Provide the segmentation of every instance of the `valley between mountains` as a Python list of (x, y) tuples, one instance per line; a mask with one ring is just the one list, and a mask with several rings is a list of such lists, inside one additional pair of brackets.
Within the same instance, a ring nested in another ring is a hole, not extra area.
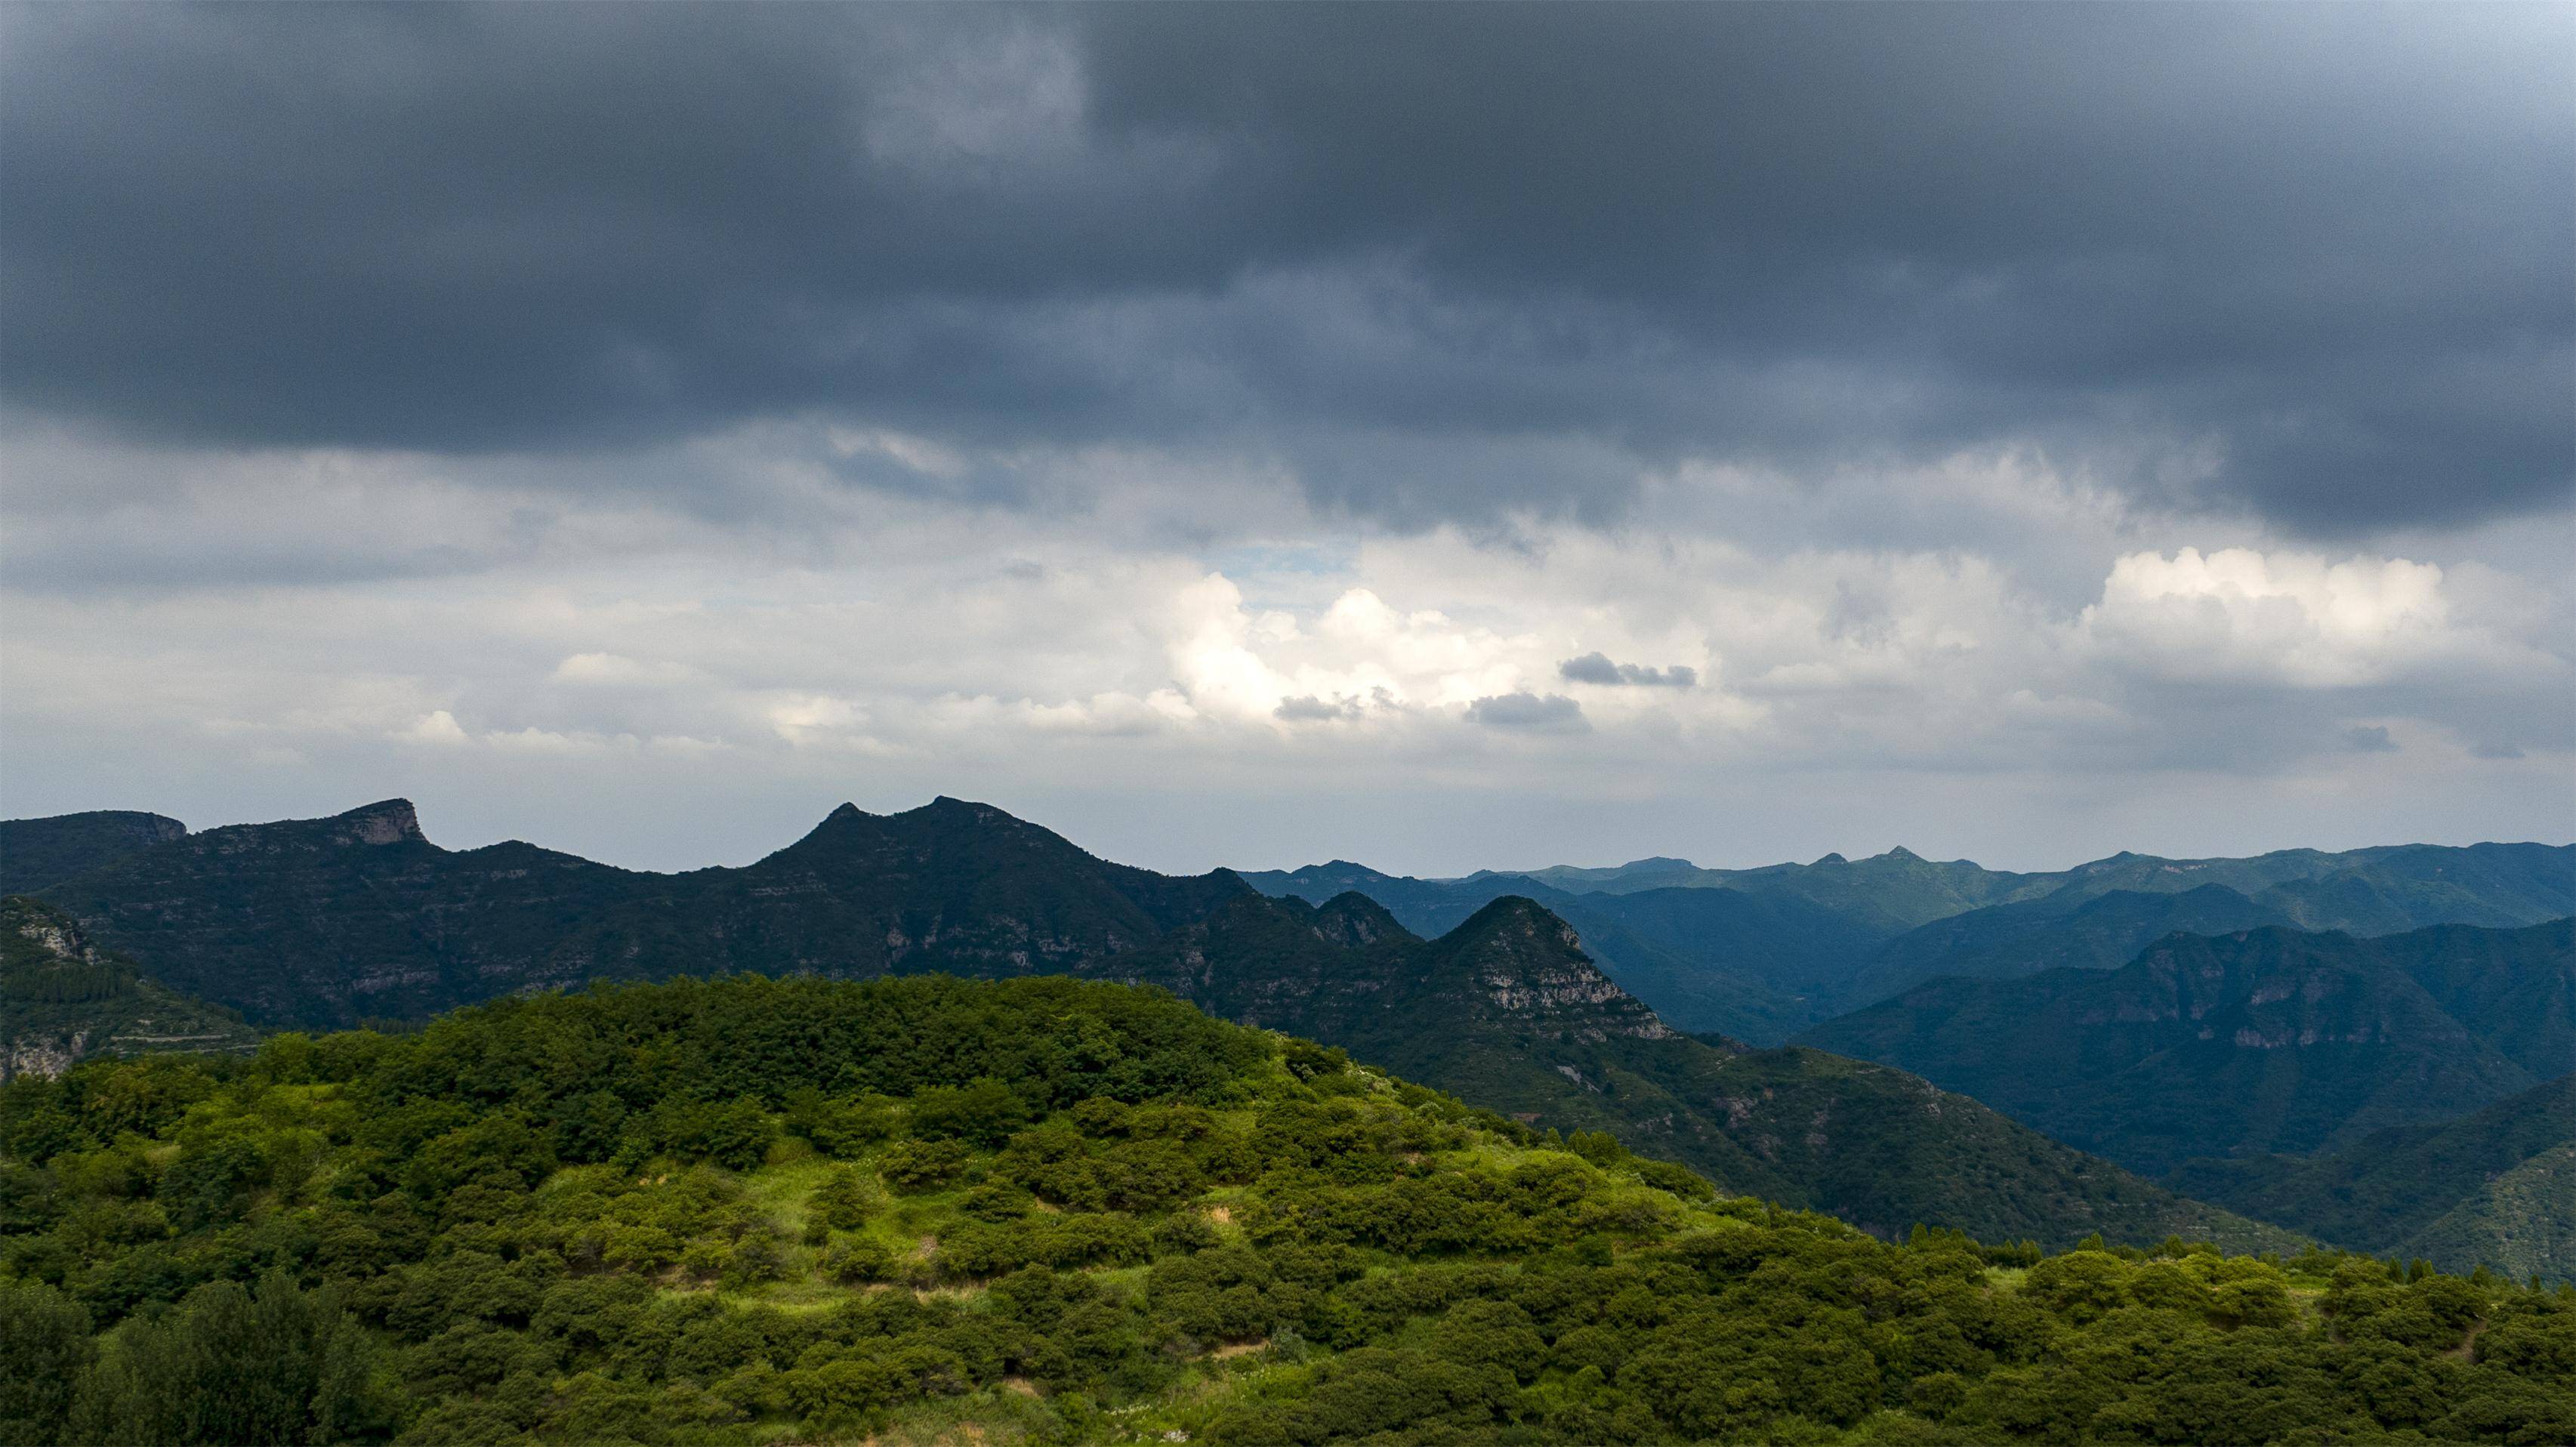
[[(51, 1073), (84, 1051), (136, 1049), (143, 1004), (202, 1048), (231, 1049), (251, 1031), (411, 1020), (502, 995), (686, 975), (1067, 975), (1160, 987), (1220, 1018), (1307, 1038), (1543, 1130), (1602, 1132), (1741, 1193), (1831, 1214), (1887, 1238), (1924, 1224), (2059, 1250), (2087, 1237), (2144, 1244), (2179, 1235), (2242, 1250), (2288, 1249), (2304, 1239), (2556, 1278), (2570, 1273), (2569, 1125), (2557, 1086), (2576, 1064), (2576, 849), (2532, 845), (2424, 846), (2182, 862), (2123, 855), (2052, 874), (2009, 874), (1905, 853), (1725, 872), (1667, 860), (1420, 881), (1347, 865), (1177, 877), (1116, 865), (996, 808), (946, 798), (898, 815), (838, 808), (804, 838), (747, 867), (641, 874), (518, 842), (456, 852), (432, 844), (403, 800), (320, 819), (192, 831), (159, 815), (97, 814), (0, 824), (0, 879), (9, 891), (10, 1068)], [(2452, 1165), (2381, 1183), (2385, 1209), (2353, 1210), (2332, 1162), (2391, 1131)]]

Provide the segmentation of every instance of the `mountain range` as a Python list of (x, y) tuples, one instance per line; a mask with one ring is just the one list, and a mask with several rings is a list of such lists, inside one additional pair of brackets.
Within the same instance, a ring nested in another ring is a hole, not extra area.
[(326, 819), (221, 827), (155, 843), (46, 888), (42, 893), (110, 944), (148, 961), (161, 981), (275, 1025), (342, 1027), (368, 1017), (410, 1018), (528, 988), (747, 970), (856, 976), (941, 970), (986, 976), (1042, 972), (1139, 944), (1247, 889), (1227, 873), (1176, 879), (1095, 859), (1050, 832), (988, 807), (944, 798), (901, 816), (873, 816), (843, 805), (797, 842), (751, 865), (667, 875), (625, 870), (517, 841), (453, 852), (426, 840), (409, 801), (389, 800)]
[[(2398, 848), (2185, 862), (2126, 854), (2054, 874), (2012, 874), (1908, 854), (1712, 872), (1676, 860), (1421, 881), (1342, 862), (1291, 872), (1168, 876), (1106, 862), (1001, 809), (945, 798), (883, 817), (842, 805), (803, 838), (752, 865), (667, 874), (623, 870), (517, 841), (459, 852), (433, 845), (400, 799), (321, 819), (190, 831), (157, 815), (68, 816), (0, 825), (0, 874), (27, 880), (93, 946), (140, 962), (157, 987), (271, 1027), (338, 1028), (364, 1020), (411, 1020), (493, 996), (681, 974), (1070, 974), (1159, 986), (1219, 1016), (1309, 1038), (1542, 1128), (1601, 1131), (1743, 1191), (1896, 1234), (1918, 1221), (2048, 1244), (2197, 1235), (2248, 1249), (2325, 1239), (2526, 1260), (2555, 1188), (2549, 1111), (2501, 1134), (2514, 1150), (2447, 1148), (2494, 1165), (2475, 1182), (2427, 1176), (2406, 1196), (2405, 1228), (2331, 1209), (2330, 1153), (2523, 1096), (2576, 1063), (2566, 923), (2508, 929), (2576, 897), (2576, 849), (2526, 845)], [(2366, 939), (2364, 927), (2447, 912), (2472, 920)], [(1882, 991), (1894, 996), (1819, 1023), (1809, 1018)]]
[(1438, 879), (1392, 876), (1346, 861), (1241, 876), (1264, 893), (1318, 900), (1346, 889), (1369, 894), (1417, 932), (1436, 932), (1504, 893), (1536, 898), (1573, 924), (1602, 966), (1679, 1028), (1769, 1044), (1942, 975), (2018, 976), (2062, 965), (2112, 969), (2173, 931), (2220, 932), (2266, 925), (2377, 936), (2446, 922), (2512, 928), (2576, 914), (2576, 846), (2484, 844), (2461, 848), (2404, 844), (2334, 853), (2292, 849), (2244, 859), (2176, 860), (2126, 853), (2048, 874), (1992, 871), (1967, 861), (1932, 862), (1901, 848), (1857, 861), (1830, 854), (1812, 863), (1713, 871), (1660, 856), (1609, 869), (1554, 868)]
[(2145, 1241), (2180, 1233), (2249, 1249), (2293, 1243), (2295, 1236), (2186, 1199), (1897, 1070), (1802, 1049), (1758, 1050), (1684, 1035), (1594, 966), (1568, 925), (1528, 898), (1499, 897), (1429, 940), (1365, 897), (1346, 891), (1318, 905), (1266, 898), (1229, 872), (1175, 878), (1107, 863), (1000, 809), (943, 798), (914, 811), (878, 817), (844, 805), (798, 842), (748, 867), (659, 875), (620, 870), (518, 842), (452, 852), (427, 841), (409, 804), (393, 800), (326, 819), (220, 828), (151, 843), (46, 889), (44, 896), (99, 939), (148, 962), (160, 981), (276, 1026), (337, 1027), (364, 1018), (416, 1018), (478, 999), (600, 980), (751, 971), (859, 977), (937, 971), (988, 977), (1063, 972), (1160, 985), (1214, 1014), (1312, 1038), (1541, 1127), (1609, 1130), (1638, 1149), (1698, 1167), (1734, 1190), (1834, 1212), (1888, 1235), (1920, 1221), (2062, 1246), (2090, 1234)]

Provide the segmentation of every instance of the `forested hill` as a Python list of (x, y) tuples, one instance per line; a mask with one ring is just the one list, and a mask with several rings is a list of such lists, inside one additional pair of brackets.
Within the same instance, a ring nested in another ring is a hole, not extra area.
[(0, 1431), (22, 1442), (544, 1444), (734, 1447), (766, 1442), (1614, 1443), (1701, 1440), (1963, 1447), (2009, 1440), (2240, 1444), (2380, 1440), (2522, 1443), (2576, 1440), (2576, 1296), (2320, 1253), (2262, 1262), (2186, 1245), (2038, 1255), (1936, 1232), (1893, 1243), (1710, 1187), (1594, 1134), (1559, 1140), (1293, 1040), (1219, 1023), (1159, 993), (1060, 979), (674, 982), (512, 1000), (458, 1012), (410, 1035), (278, 1036), (253, 1060), (160, 1056), (0, 1087)]
[(43, 891), (101, 941), (140, 959), (159, 981), (273, 1024), (346, 1025), (368, 1017), (407, 1018), (521, 989), (743, 969), (859, 975), (940, 969), (983, 975), (1041, 972), (1134, 946), (1249, 890), (1228, 873), (1170, 877), (1100, 861), (1046, 830), (984, 805), (943, 798), (906, 813), (877, 817), (843, 804), (804, 838), (750, 866), (665, 875), (623, 870), (518, 842), (452, 852), (426, 840), (410, 803), (395, 799), (326, 819), (219, 828), (153, 843)]

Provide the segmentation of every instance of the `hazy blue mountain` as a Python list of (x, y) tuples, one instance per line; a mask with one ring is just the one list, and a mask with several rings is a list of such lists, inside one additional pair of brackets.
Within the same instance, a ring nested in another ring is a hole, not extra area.
[(1561, 865), (1526, 871), (1477, 870), (1458, 881), (1470, 883), (1492, 877), (1527, 879), (1572, 893), (1613, 892), (1662, 887), (1690, 887), (1716, 871), (1703, 870), (1688, 860), (1656, 855), (1617, 866), (1591, 868)]
[(1774, 1044), (1805, 1028), (1944, 975), (2011, 977), (2059, 967), (2114, 968), (2168, 932), (2218, 933), (2275, 924), (2368, 935), (2402, 932), (2445, 921), (2512, 927), (2576, 912), (2576, 847), (2490, 844), (2469, 847), (2395, 846), (2336, 853), (2292, 849), (2246, 859), (2175, 860), (2125, 853), (2063, 871), (2033, 875), (1988, 870), (1967, 861), (1931, 862), (1900, 849), (1855, 862), (1839, 857), (1746, 870), (1706, 870), (1662, 856), (1602, 870), (1560, 866), (1518, 874), (1488, 871), (1450, 880), (1392, 876), (1348, 861), (1241, 876), (1265, 894), (1321, 900), (1348, 889), (1367, 893), (1419, 933), (1440, 933), (1505, 893), (1537, 899), (1574, 925), (1601, 966), (1679, 1027)]
[(2215, 937), (2173, 935), (2115, 971), (2059, 969), (2017, 979), (1939, 979), (1805, 1033), (1803, 1043), (1902, 1067), (2000, 1108), (2058, 1138), (2153, 1174), (2195, 1157), (2247, 1152), (2302, 1153), (2349, 1144), (2373, 1129), (2460, 1115), (2565, 1071), (2576, 1041), (2563, 1008), (2576, 970), (2576, 920), (2512, 931), (2450, 926), (2377, 939), (2266, 928)]
[(148, 846), (186, 835), (186, 825), (173, 818), (136, 811), (96, 811), (52, 817), (0, 820), (0, 896), (28, 894), (103, 865)]
[(1854, 926), (1887, 938), (1917, 924), (1983, 905), (2050, 891), (2065, 882), (2065, 876), (2016, 874), (1989, 870), (1968, 861), (1932, 862), (1900, 847), (1856, 862), (1831, 853), (1809, 864), (1783, 864), (1740, 870), (1702, 869), (1685, 861), (1658, 857), (1608, 869), (1556, 866), (1524, 872), (1481, 871), (1459, 878), (1421, 879), (1391, 876), (1344, 860), (1293, 871), (1242, 871), (1243, 877), (1266, 893), (1301, 895), (1334, 887), (1419, 894), (1423, 898), (1492, 898), (1536, 888), (1572, 895), (1620, 895), (1679, 889), (1725, 889), (1767, 898), (1799, 901), (1847, 917)]
[(2132, 960), (2145, 946), (2174, 932), (2213, 934), (2295, 923), (2287, 914), (2223, 885), (2212, 883), (2169, 894), (2125, 889), (2096, 893), (2062, 890), (2037, 898), (1964, 912), (1911, 930), (1880, 947), (1863, 967), (1841, 984), (1836, 997), (1858, 1005), (1886, 999), (1936, 977), (2013, 978), (2055, 968), (2110, 969)]

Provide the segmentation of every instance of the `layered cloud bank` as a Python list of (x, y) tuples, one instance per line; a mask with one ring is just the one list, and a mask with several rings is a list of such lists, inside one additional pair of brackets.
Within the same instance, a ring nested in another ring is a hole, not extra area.
[(519, 833), (657, 866), (739, 857), (847, 796), (873, 808), (979, 792), (1142, 864), (1285, 863), (1336, 851), (1422, 869), (1666, 852), (1736, 863), (1888, 844), (2037, 865), (2094, 852), (2574, 834), (2576, 371), (2576, 17), (2564, 8), (2307, 9), (1590, 7), (1555, 10), (672, 7), (622, 9), (0, 8), (0, 732), (9, 812), (143, 806), (215, 823), (413, 793), (459, 842)]
[[(2118, 512), (2015, 459), (1990, 461), (1986, 486), (2012, 496), (1981, 550), (1821, 544), (1782, 551), (1691, 521), (1716, 483), (1660, 483), (1671, 525), (1390, 533), (1316, 526), (1251, 482), (1208, 482), (1241, 503), (1245, 529), (1192, 545), (1130, 534), (1143, 502), (1112, 482), (1081, 512), (798, 497), (795, 467), (774, 471), (767, 522), (457, 483), (444, 463), (295, 458), (266, 505), (230, 477), (208, 495), (58, 498), (20, 511), (9, 537), (8, 639), (13, 809), (143, 803), (213, 819), (403, 787), (494, 833), (545, 834), (558, 816), (595, 821), (586, 848), (671, 866), (773, 841), (819, 798), (893, 806), (931, 791), (983, 791), (1091, 819), (1134, 857), (1176, 866), (1230, 858), (1256, 832), (1345, 852), (1375, 836), (1430, 869), (1482, 863), (1492, 828), (1747, 859), (1885, 842), (2034, 864), (2117, 845), (2128, 827), (2209, 849), (2420, 834), (2562, 834), (2573, 690), (2564, 581), (2489, 566), (2268, 545), (2132, 547), (2137, 532), (2193, 524)], [(227, 577), (252, 537), (262, 557), (333, 557), (350, 519), (398, 519), (410, 557), (318, 567)], [(126, 557), (158, 556), (166, 577), (47, 578), (46, 564), (112, 531)]]

